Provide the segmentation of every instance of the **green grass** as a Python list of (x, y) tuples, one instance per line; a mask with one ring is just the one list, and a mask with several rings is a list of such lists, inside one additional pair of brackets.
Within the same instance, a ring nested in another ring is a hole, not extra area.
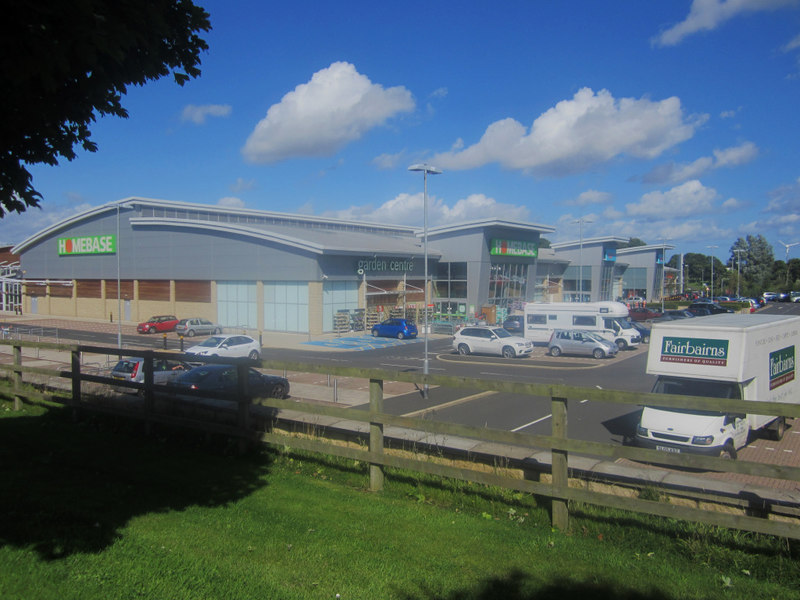
[(144, 437), (140, 426), (113, 419), (89, 417), (73, 423), (65, 411), (26, 406), (20, 414), (9, 410), (8, 402), (0, 404), (0, 599), (46, 600), (135, 598), (162, 599), (316, 598), (367, 599), (575, 599), (800, 598), (798, 546), (785, 540), (573, 505), (572, 529), (565, 533), (550, 529), (548, 508), (529, 495), (389, 470), (384, 493), (369, 493), (366, 465), (351, 461), (265, 450), (239, 457), (234, 442), (171, 430)]

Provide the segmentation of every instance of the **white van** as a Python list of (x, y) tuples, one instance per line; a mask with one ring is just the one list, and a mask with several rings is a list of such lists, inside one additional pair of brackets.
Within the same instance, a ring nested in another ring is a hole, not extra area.
[(630, 325), (628, 307), (623, 303), (607, 301), (580, 303), (567, 302), (545, 303), (527, 303), (524, 310), (525, 318), (524, 336), (534, 342), (548, 343), (555, 329), (576, 329), (592, 331), (617, 344), (620, 350), (637, 346), (641, 340), (639, 331)]
[[(719, 314), (700, 318), (665, 322), (653, 325), (647, 363), (647, 373), (658, 376), (652, 393), (783, 403), (800, 403), (800, 393), (795, 364), (800, 336), (800, 317), (769, 314)], [(672, 453), (691, 452), (736, 459), (737, 451), (747, 443), (750, 431), (769, 427), (774, 438), (780, 440), (785, 430), (785, 417), (753, 414), (733, 414), (693, 409), (663, 408), (644, 406), (636, 434), (637, 445)]]

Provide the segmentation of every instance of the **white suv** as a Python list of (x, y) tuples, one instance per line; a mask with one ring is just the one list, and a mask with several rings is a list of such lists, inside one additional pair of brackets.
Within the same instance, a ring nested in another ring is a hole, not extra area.
[(533, 349), (533, 343), (525, 338), (514, 336), (501, 327), (481, 326), (468, 326), (457, 331), (452, 339), (452, 346), (454, 350), (463, 355), (474, 353), (482, 353), (499, 355), (508, 358), (530, 355)]

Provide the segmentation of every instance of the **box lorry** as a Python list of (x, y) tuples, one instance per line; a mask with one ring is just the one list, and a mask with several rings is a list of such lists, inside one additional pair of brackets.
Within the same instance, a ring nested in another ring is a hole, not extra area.
[(632, 326), (629, 320), (629, 311), (627, 306), (619, 301), (582, 302), (527, 303), (524, 309), (524, 336), (534, 342), (548, 343), (554, 330), (559, 329), (571, 330), (575, 329), (592, 331), (617, 344), (620, 350), (637, 347), (641, 339), (639, 331)]
[[(651, 334), (646, 373), (657, 376), (652, 393), (796, 404), (800, 402), (796, 368), (797, 348), (800, 341), (800, 316), (764, 314), (721, 314), (654, 324)], [(673, 453), (690, 452), (735, 459), (738, 451), (747, 443), (751, 432), (767, 428), (775, 439), (781, 439), (785, 429), (785, 418), (758, 414), (727, 414), (715, 411), (645, 406), (642, 411), (636, 434), (637, 445)]]

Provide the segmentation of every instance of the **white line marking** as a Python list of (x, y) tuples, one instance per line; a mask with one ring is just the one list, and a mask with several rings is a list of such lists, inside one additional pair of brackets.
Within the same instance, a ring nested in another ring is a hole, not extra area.
[(539, 423), (551, 418), (552, 416), (551, 414), (541, 418), (511, 430), (511, 432), (517, 432), (528, 427)]

